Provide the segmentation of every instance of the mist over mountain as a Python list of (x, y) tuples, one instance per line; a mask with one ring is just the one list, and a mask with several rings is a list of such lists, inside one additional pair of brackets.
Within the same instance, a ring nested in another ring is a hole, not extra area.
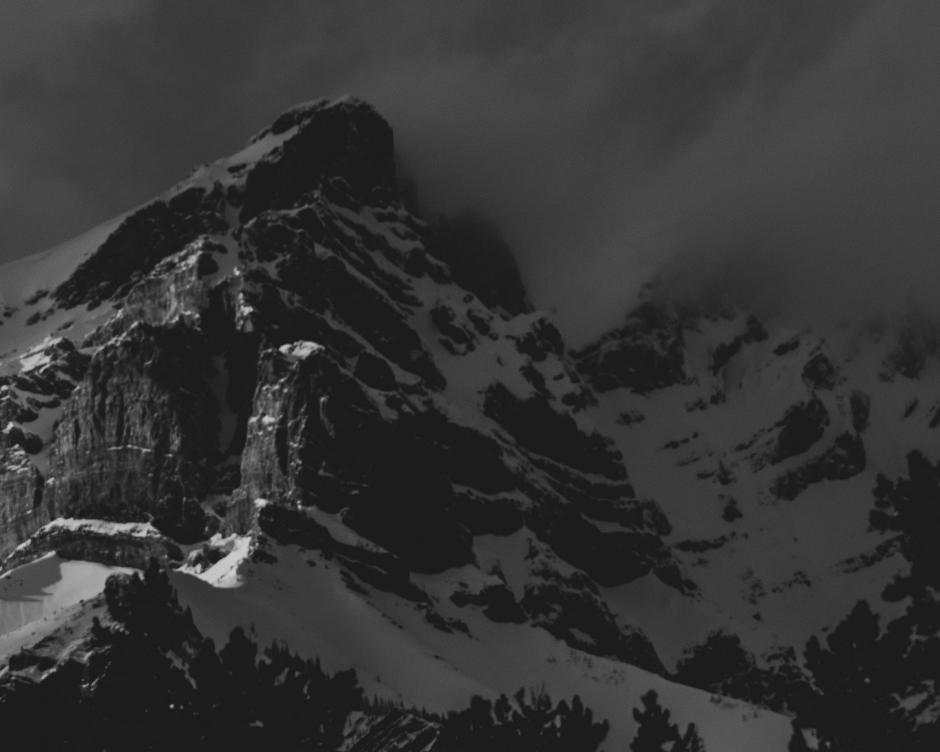
[(198, 162), (236, 148), (242, 137), (294, 103), (321, 94), (355, 93), (377, 104), (396, 129), (398, 145), (430, 208), (445, 212), (470, 206), (493, 218), (517, 253), (532, 297), (543, 307), (557, 307), (562, 327), (581, 342), (621, 319), (635, 291), (668, 260), (722, 283), (731, 297), (758, 290), (794, 314), (812, 310), (829, 317), (847, 307), (905, 307), (909, 297), (932, 308), (928, 279), (936, 275), (937, 53), (933, 38), (940, 11), (930, 0), (808, 2), (592, 2), (577, 4), (533, 0), (498, 9), (486, 3), (388, 5), (231, 2), (94, 2), (74, 8), (46, 0), (3, 9), (4, 82), (0, 88), (0, 171), (4, 176), (0, 257), (10, 259), (53, 244), (147, 198)]

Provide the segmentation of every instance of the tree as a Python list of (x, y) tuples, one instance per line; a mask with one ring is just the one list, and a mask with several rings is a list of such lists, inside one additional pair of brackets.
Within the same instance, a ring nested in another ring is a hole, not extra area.
[(674, 743), (680, 740), (677, 725), (670, 723), (670, 712), (659, 705), (657, 692), (650, 690), (640, 698), (644, 708), (634, 708), (633, 715), (638, 724), (637, 732), (629, 748), (631, 752), (665, 752), (667, 748), (665, 745)]
[(264, 657), (257, 667), (258, 681), (257, 701), (254, 707), (255, 720), (268, 734), (268, 743), (279, 749), (336, 750), (342, 745), (344, 724), (351, 709), (362, 707), (362, 695), (352, 672), (341, 672), (332, 676), (325, 674), (318, 660), (306, 660), (290, 652), (285, 645), (275, 643), (265, 650)]
[(449, 714), (444, 720), (438, 742), (438, 746), (446, 752), (455, 752), (466, 748), (472, 739), (480, 743), (492, 742), (492, 731), (494, 724), (492, 702), (480, 696), (473, 696), (467, 709)]
[(908, 475), (892, 482), (879, 473), (874, 491), (876, 508), (870, 513), (870, 523), (876, 530), (900, 533), (901, 552), (911, 565), (910, 577), (900, 579), (892, 590), (900, 598), (929, 586), (940, 589), (940, 548), (935, 544), (940, 538), (940, 464), (934, 465), (919, 452), (915, 451), (907, 455)]
[(545, 689), (528, 690), (520, 689), (512, 698), (502, 695), (494, 703), (479, 697), (472, 698), (468, 709), (449, 714), (444, 720), (436, 749), (442, 752), (595, 752), (608, 733), (608, 723), (594, 721), (592, 713), (576, 695), (569, 703), (564, 700), (555, 705)]
[(584, 706), (579, 696), (575, 695), (572, 700), (570, 708), (564, 700), (559, 704), (558, 711), (560, 722), (557, 728), (554, 749), (563, 752), (570, 750), (582, 750), (591, 751), (596, 750), (607, 735), (610, 725), (605, 721), (594, 723), (592, 711)]
[(194, 702), (194, 710), (199, 728), (199, 738), (203, 741), (217, 737), (221, 731), (224, 724), (224, 709), (221, 704), (226, 692), (226, 676), (212, 639), (205, 638), (201, 643), (189, 666), (189, 675), (195, 685)]
[(705, 642), (686, 650), (678, 662), (675, 673), (677, 679), (684, 684), (722, 694), (754, 700), (763, 693), (762, 678), (753, 655), (746, 650), (737, 635), (719, 630), (710, 633)]
[(814, 730), (820, 742), (819, 750), (874, 752), (897, 748), (898, 740), (905, 738), (900, 709), (893, 694), (905, 688), (903, 661), (905, 651), (902, 632), (889, 630), (883, 635), (877, 618), (866, 601), (860, 601), (843, 621), (827, 636), (824, 644), (815, 636), (808, 641), (805, 651), (806, 666), (812, 677), (812, 688), (797, 701), (797, 725)]
[(690, 723), (687, 727), (686, 732), (673, 748), (671, 752), (707, 752), (704, 743), (694, 723)]
[[(350, 712), (363, 708), (361, 691), (353, 671), (325, 674), (318, 661), (301, 658), (280, 645), (270, 646), (258, 661), (258, 645), (241, 629), (235, 629), (221, 652), (193, 626), (191, 613), (181, 607), (166, 574), (159, 566), (150, 565), (143, 576), (114, 575), (106, 583), (106, 599), (111, 619), (94, 621), (80, 662), (69, 657), (36, 681), (13, 672), (0, 675), (0, 725), (4, 746), (89, 752), (132, 749), (144, 752), (167, 752), (189, 748), (239, 750), (274, 749), (336, 752), (343, 740), (343, 729)], [(55, 718), (57, 723), (35, 724), (37, 718)]]
[(788, 752), (811, 752), (811, 748), (808, 746), (803, 729), (798, 724), (794, 723), (792, 727), (792, 735), (787, 748)]

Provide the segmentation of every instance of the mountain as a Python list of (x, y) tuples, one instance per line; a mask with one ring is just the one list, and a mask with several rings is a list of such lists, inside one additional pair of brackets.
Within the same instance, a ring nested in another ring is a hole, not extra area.
[[(936, 446), (940, 412), (936, 333), (925, 321), (796, 330), (721, 304), (672, 299), (654, 285), (621, 326), (576, 352), (527, 297), (510, 250), (494, 228), (477, 216), (428, 220), (401, 186), (391, 127), (364, 101), (313, 101), (286, 112), (238, 153), (199, 168), (163, 195), (60, 247), (0, 268), (0, 585), (0, 654), (11, 657), (0, 678), (8, 689), (62, 675), (76, 660), (90, 672), (100, 651), (86, 636), (109, 576), (163, 564), (188, 619), (166, 654), (183, 666), (198, 652), (199, 634), (221, 644), (239, 627), (265, 646), (277, 640), (331, 672), (353, 668), (367, 696), (415, 709), (360, 715), (346, 745), (433, 744), (437, 715), (522, 686), (542, 686), (553, 698), (575, 695), (612, 726), (604, 748), (624, 749), (637, 729), (631, 710), (651, 688), (680, 724), (695, 723), (709, 750), (785, 750), (797, 691), (807, 682), (800, 651), (808, 639), (834, 627), (863, 598), (885, 618), (899, 617), (903, 604), (880, 595), (909, 565), (904, 532), (869, 529), (877, 477), (904, 478), (909, 454)], [(746, 668), (717, 677), (696, 670), (693, 646), (727, 644)]]

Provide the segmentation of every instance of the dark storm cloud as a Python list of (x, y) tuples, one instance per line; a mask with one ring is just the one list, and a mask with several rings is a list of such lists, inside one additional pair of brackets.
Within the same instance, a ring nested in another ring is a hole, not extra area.
[(692, 16), (677, 19), (678, 23), (653, 23), (640, 31), (625, 29), (624, 50), (633, 50), (615, 71), (609, 98), (610, 111), (602, 121), (617, 129), (625, 123), (639, 123), (646, 145), (668, 149), (699, 135), (708, 128), (713, 114), (745, 87), (758, 85), (764, 97), (774, 97), (783, 85), (827, 53), (837, 35), (851, 25), (870, 0), (851, 0), (821, 3), (816, 0), (726, 0), (722, 2), (687, 4)]
[(259, 30), (264, 27), (252, 10), (263, 3), (185, 2), (177, 0), (34, 0), (2, 4), (0, 21), (0, 258), (14, 257), (68, 237), (151, 196), (184, 175), (191, 167), (238, 145), (261, 121), (239, 98), (241, 81), (249, 75)]
[(940, 15), (933, 0), (628, 0), (445, 3), (429, 0), (393, 3), (280, 0), (121, 0), (78, 3), (36, 0), (0, 10), (0, 258), (36, 249), (151, 196), (201, 162), (225, 153), (291, 103), (350, 91), (373, 101), (392, 123), (405, 158), (431, 208), (449, 210), (472, 204), (495, 216), (516, 248), (537, 301), (558, 307), (563, 322), (577, 337), (615, 319), (639, 284), (667, 260), (691, 277), (735, 294), (745, 291), (819, 311), (829, 299), (847, 303), (873, 294), (899, 301), (908, 291), (927, 298), (923, 278), (940, 273), (937, 259), (937, 52), (933, 37)]
[(849, 317), (917, 305), (940, 315), (934, 280), (940, 275), (940, 148), (940, 103), (936, 95), (940, 72), (935, 33), (940, 26), (940, 8), (926, 1), (875, 5), (820, 63), (796, 78), (768, 102), (762, 89), (745, 92), (682, 156), (663, 167), (647, 190), (645, 207), (669, 236), (664, 245), (680, 250), (675, 265), (686, 267), (686, 280), (710, 284), (769, 309), (780, 308), (791, 317)]

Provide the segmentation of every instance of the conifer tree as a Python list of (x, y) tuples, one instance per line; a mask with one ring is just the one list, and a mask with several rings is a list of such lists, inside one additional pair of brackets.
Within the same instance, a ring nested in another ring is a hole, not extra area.
[(806, 740), (804, 732), (798, 724), (794, 723), (791, 737), (787, 749), (788, 752), (812, 752)]
[(637, 732), (629, 748), (631, 752), (666, 752), (670, 749), (666, 745), (674, 744), (680, 739), (677, 726), (670, 722), (670, 712), (659, 705), (657, 692), (650, 690), (641, 697), (642, 709), (634, 708), (633, 715), (638, 724)]
[(760, 675), (753, 656), (744, 647), (737, 635), (718, 630), (710, 633), (704, 643), (686, 650), (678, 662), (675, 674), (681, 683), (723, 694), (748, 697), (759, 692)]
[(594, 721), (592, 711), (576, 696), (569, 702), (563, 700), (555, 705), (547, 692), (542, 688), (528, 691), (520, 688), (511, 699), (503, 694), (494, 703), (479, 697), (472, 698), (468, 709), (450, 714), (443, 721), (440, 736), (434, 749), (443, 752), (595, 752), (608, 733), (608, 723)]
[(910, 578), (901, 578), (894, 588), (899, 598), (928, 586), (940, 589), (940, 548), (936, 543), (940, 536), (940, 464), (934, 465), (919, 452), (913, 451), (907, 457), (908, 475), (891, 482), (883, 475), (878, 476), (874, 490), (875, 508), (870, 515), (871, 526), (877, 530), (900, 533), (901, 552), (911, 565)]
[(704, 743), (694, 723), (690, 723), (687, 727), (686, 732), (673, 748), (671, 752), (707, 752)]
[(808, 641), (805, 651), (806, 666), (812, 677), (813, 690), (797, 701), (797, 722), (801, 727), (813, 729), (820, 741), (820, 750), (850, 750), (854, 752), (881, 752), (892, 747), (905, 735), (894, 692), (902, 688), (903, 632), (889, 630), (883, 635), (877, 618), (866, 601), (859, 601), (849, 615), (825, 638), (825, 645), (815, 636)]

